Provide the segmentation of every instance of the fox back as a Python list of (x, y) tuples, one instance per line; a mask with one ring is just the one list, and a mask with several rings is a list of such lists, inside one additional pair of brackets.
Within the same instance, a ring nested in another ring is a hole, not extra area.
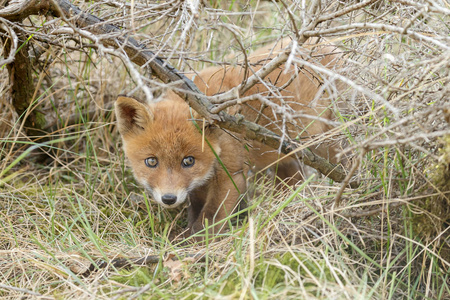
[[(284, 135), (302, 142), (308, 142), (331, 129), (329, 122), (333, 117), (331, 100), (324, 86), (328, 81), (325, 76), (307, 67), (298, 68), (293, 63), (287, 71), (283, 65), (273, 71), (265, 78), (240, 97), (256, 94), (260, 94), (268, 99), (271, 103), (263, 103), (257, 100), (253, 100), (229, 107), (227, 112), (231, 114), (240, 113), (247, 119), (267, 128), (280, 135)], [(262, 68), (289, 45), (290, 39), (284, 39), (257, 50), (248, 57), (248, 68), (244, 67), (245, 63), (235, 66), (215, 66), (204, 69), (198, 75), (194, 76), (194, 82), (201, 91), (209, 96), (225, 92), (239, 85), (254, 73)], [(336, 46), (329, 44), (317, 45), (314, 39), (310, 39), (298, 50), (295, 56), (297, 60), (308, 60), (330, 69), (339, 66), (341, 57)], [(272, 149), (261, 144), (253, 142), (253, 149), (258, 151), (252, 151), (254, 164), (262, 167), (277, 159), (279, 155)], [(317, 154), (337, 164), (337, 148), (325, 143), (316, 143), (309, 148)], [(288, 169), (292, 169), (297, 163), (287, 158), (281, 165), (286, 164)], [(292, 170), (284, 170), (289, 175), (293, 174)]]

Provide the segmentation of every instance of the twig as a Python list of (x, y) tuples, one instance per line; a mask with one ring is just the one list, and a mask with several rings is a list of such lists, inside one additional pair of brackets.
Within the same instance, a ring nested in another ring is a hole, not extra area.
[(286, 62), (289, 57), (291, 47), (289, 45), (288, 50), (282, 51), (274, 58), (270, 62), (264, 66), (250, 77), (248, 79), (245, 84), (241, 84), (233, 88), (226, 92), (220, 94), (216, 96), (211, 97), (211, 102), (216, 103), (222, 103), (232, 99), (236, 99), (236, 94), (243, 95), (251, 88), (272, 72), (272, 71), (276, 69)]
[[(103, 260), (103, 259), (91, 264), (88, 269), (79, 275), (83, 277), (87, 277), (95, 271), (99, 269), (104, 269), (109, 267), (113, 267), (117, 269), (129, 269), (133, 267), (140, 267), (158, 263), (161, 259), (161, 255), (149, 255), (149, 256), (134, 258), (121, 258), (113, 259), (108, 262)], [(186, 256), (180, 257), (175, 256), (170, 259), (175, 260), (182, 260), (186, 258), (192, 258), (198, 262), (204, 262), (206, 257), (204, 254), (187, 254)]]
[(394, 0), (391, 2), (395, 3), (395, 2), (407, 5), (418, 8), (425, 9), (431, 12), (442, 14), (450, 15), (450, 9), (446, 8), (447, 7), (440, 6), (435, 2), (427, 1), (427, 5), (418, 2), (406, 0)]
[(10, 28), (4, 25), (5, 24), (0, 24), (0, 29), (1, 29), (9, 33), (11, 41), (11, 47), (10, 52), (7, 58), (3, 60), (0, 61), (0, 67), (2, 67), (7, 64), (9, 64), (13, 62), (15, 58), (15, 54), (17, 50), (18, 46), (18, 38), (14, 31)]
[(376, 209), (363, 211), (356, 212), (340, 213), (339, 215), (346, 218), (357, 217), (365, 217), (381, 213), (381, 212), (385, 213), (389, 211), (391, 209), (404, 205), (408, 204), (408, 202), (398, 202), (396, 203), (392, 203), (381, 207)]
[[(46, 131), (54, 131), (62, 127), (67, 127), (73, 125), (79, 124), (79, 123), (81, 116), (86, 119), (92, 119), (98, 111), (97, 109), (92, 109), (94, 110), (84, 111), (80, 113), (76, 113), (72, 114), (62, 122), (57, 119), (52, 122), (53, 123), (48, 123), (44, 129)], [(105, 106), (104, 111), (107, 113), (111, 112), (113, 107), (112, 103), (110, 103)]]
[(242, 55), (243, 53), (244, 58), (242, 62), (243, 68), (244, 66), (244, 72), (243, 70), (244, 77), (242, 81), (243, 85), (245, 85), (248, 77), (248, 70), (249, 66), (248, 55), (247, 55), (245, 47), (244, 47), (239, 39), (237, 34), (234, 28), (225, 24), (220, 24), (223, 28), (227, 29), (234, 37), (240, 48)]
[(38, 296), (41, 297), (42, 295), (40, 294), (27, 289), (21, 288), (16, 287), (2, 284), (0, 282), (0, 289), (14, 290), (15, 291), (24, 293), (29, 294), (34, 296)]
[(343, 9), (330, 14), (326, 14), (318, 17), (317, 22), (319, 23), (337, 18), (341, 16), (370, 5), (380, 0), (368, 0), (353, 5), (347, 6), (346, 5)]
[(358, 158), (353, 164), (349, 172), (346, 176), (344, 180), (342, 181), (341, 186), (338, 192), (335, 197), (335, 199), (334, 201), (336, 206), (339, 206), (342, 195), (345, 189), (349, 183), (351, 178), (358, 168), (362, 160), (364, 153), (361, 153)]
[[(333, 27), (333, 28), (305, 31), (304, 35), (308, 37), (313, 37), (322, 35), (326, 35), (338, 32), (342, 32), (355, 29), (364, 29), (368, 30), (373, 29), (390, 32), (393, 32), (406, 35), (411, 38), (420, 41), (427, 41), (432, 43), (438, 46), (444, 50), (450, 50), (450, 46), (430, 36), (409, 30), (406, 28), (390, 25), (383, 24), (367, 23), (355, 23), (346, 25)], [(441, 36), (448, 43), (450, 40), (449, 38)]]
[(399, 115), (399, 110), (381, 96), (362, 86), (357, 84), (353, 81), (344, 76), (335, 73), (324, 67), (313, 64), (303, 59), (297, 58), (296, 57), (295, 62), (299, 65), (308, 67), (316, 71), (320, 71), (320, 72), (329, 76), (333, 79), (338, 79), (354, 89), (355, 90), (367, 95), (388, 108), (397, 118)]

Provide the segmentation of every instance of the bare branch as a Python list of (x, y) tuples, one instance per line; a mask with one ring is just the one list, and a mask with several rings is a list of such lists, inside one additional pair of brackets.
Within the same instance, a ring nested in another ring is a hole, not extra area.
[(331, 71), (328, 69), (311, 63), (305, 60), (295, 59), (297, 64), (306, 66), (314, 70), (319, 71), (329, 76), (334, 79), (338, 79), (350, 86), (356, 90), (361, 92), (365, 94), (384, 105), (392, 112), (393, 112), (396, 117), (398, 117), (399, 113), (398, 109), (396, 108), (385, 99), (382, 97), (358, 84), (355, 83), (351, 80), (343, 76)]
[[(191, 107), (210, 122), (214, 122), (222, 128), (241, 133), (247, 138), (261, 142), (275, 149), (280, 149), (283, 153), (288, 154), (298, 148), (298, 144), (287, 141), (265, 128), (236, 116), (231, 116), (222, 111), (217, 115), (211, 112), (214, 107), (208, 100), (189, 79), (169, 64), (156, 56), (152, 52), (132, 38), (123, 33), (115, 26), (105, 23), (100, 19), (84, 12), (66, 0), (49, 0), (45, 1), (22, 1), (22, 10), (18, 8), (14, 9), (15, 15), (10, 11), (0, 10), (0, 16), (12, 19), (17, 19), (46, 10), (50, 11), (56, 15), (68, 19), (73, 18), (74, 22), (78, 28), (82, 28), (102, 37), (97, 39), (74, 28), (79, 34), (92, 40), (97, 46), (102, 44), (124, 50), (133, 62), (141, 66), (148, 65), (156, 76), (165, 83), (180, 83), (173, 89), (180, 97), (189, 103)], [(341, 182), (345, 177), (344, 169), (340, 166), (336, 166), (313, 153), (308, 149), (303, 149), (298, 155), (304, 162), (335, 181)], [(224, 94), (228, 96), (237, 92), (243, 94), (287, 60), (291, 50), (281, 51), (281, 53), (247, 80), (245, 85), (240, 85)], [(307, 38), (302, 38), (299, 44), (304, 42)], [(111, 34), (106, 37), (101, 35), (106, 33)], [(352, 182), (352, 186), (357, 185)]]
[(0, 17), (12, 21), (21, 21), (27, 17), (36, 14), (40, 14), (50, 9), (50, 4), (48, 1), (30, 0), (32, 1), (20, 0), (15, 0), (17, 1), (12, 1), (4, 8), (0, 10)]
[(0, 67), (2, 67), (7, 64), (9, 64), (13, 62), (15, 58), (15, 54), (18, 48), (18, 38), (14, 31), (9, 27), (4, 25), (5, 24), (0, 24), (0, 28), (5, 31), (9, 33), (11, 40), (11, 47), (10, 52), (7, 58), (3, 60), (0, 61)]
[(435, 13), (444, 14), (448, 16), (450, 15), (450, 9), (447, 8), (439, 5), (436, 2), (432, 1), (427, 1), (427, 4), (423, 4), (423, 3), (406, 0), (394, 0), (391, 2), (395, 3), (395, 2), (408, 5), (414, 7), (426, 10)]
[(334, 19), (351, 12), (368, 6), (380, 0), (368, 0), (353, 5), (347, 6), (343, 9), (339, 11), (329, 14), (323, 15), (317, 18), (317, 20), (316, 20), (318, 24), (322, 22)]
[[(333, 27), (334, 28), (325, 29), (309, 30), (302, 33), (307, 37), (313, 37), (332, 34), (332, 33), (343, 32), (349, 31), (355, 29), (374, 29), (382, 31), (391, 32), (402, 34), (406, 35), (413, 39), (420, 41), (427, 41), (432, 43), (446, 51), (450, 50), (450, 46), (436, 39), (431, 36), (426, 35), (410, 30), (409, 29), (391, 25), (371, 23), (354, 23), (346, 25)], [(443, 39), (448, 43), (450, 43), (450, 38), (446, 37), (441, 36), (439, 37)]]
[(0, 282), (0, 288), (8, 290), (11, 290), (27, 294), (35, 296), (42, 297), (42, 295), (38, 293), (32, 291), (28, 289), (20, 288), (15, 287), (13, 286), (2, 284)]
[(226, 92), (213, 97), (211, 97), (211, 103), (222, 103), (228, 100), (234, 99), (239, 96), (244, 94), (256, 84), (260, 82), (264, 78), (274, 70), (276, 69), (286, 62), (289, 57), (290, 53), (290, 46), (288, 46), (286, 51), (282, 51), (274, 58), (267, 64), (248, 78), (246, 82), (235, 87)]

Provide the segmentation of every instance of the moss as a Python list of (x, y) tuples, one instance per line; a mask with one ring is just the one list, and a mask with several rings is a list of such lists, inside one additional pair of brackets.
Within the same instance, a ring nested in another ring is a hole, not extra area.
[(438, 254), (448, 261), (450, 260), (449, 235), (440, 234), (450, 226), (450, 134), (440, 140), (439, 155), (439, 160), (430, 162), (430, 166), (426, 172), (431, 183), (428, 189), (432, 195), (419, 200), (417, 204), (428, 213), (414, 215), (412, 219), (412, 223), (414, 231), (420, 239), (424, 239), (428, 242), (434, 241), (438, 242)]
[[(319, 278), (327, 282), (337, 282), (328, 266), (324, 260), (311, 259), (303, 255), (297, 253), (293, 254), (288, 252), (275, 257), (276, 264), (260, 264), (257, 269), (257, 275), (255, 279), (255, 287), (260, 287), (269, 291), (281, 286), (292, 285), (292, 280), (287, 280), (287, 276), (297, 273), (296, 277), (302, 280), (305, 287), (310, 287), (314, 291), (315, 280)], [(280, 265), (285, 266), (280, 269)]]
[(44, 129), (46, 124), (46, 117), (43, 113), (39, 112), (36, 111), (35, 114), (35, 121), (34, 119), (35, 124), (34, 128), (39, 129)]
[(166, 274), (160, 272), (162, 278), (155, 278), (152, 272), (154, 272), (154, 268), (138, 268), (131, 270), (120, 270), (119, 275), (115, 275), (110, 278), (117, 282), (128, 285), (138, 287), (147, 284), (156, 280), (156, 284), (161, 281), (167, 280)]

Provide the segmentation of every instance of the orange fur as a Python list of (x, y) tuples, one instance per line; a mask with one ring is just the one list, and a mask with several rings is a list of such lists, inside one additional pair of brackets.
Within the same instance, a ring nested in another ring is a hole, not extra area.
[[(309, 68), (297, 69), (292, 65), (286, 73), (283, 65), (268, 75), (264, 80), (266, 84), (258, 83), (245, 93), (242, 97), (258, 93), (270, 97), (272, 102), (278, 105), (283, 101), (284, 111), (276, 112), (272, 108), (261, 103), (257, 100), (250, 101), (240, 105), (235, 105), (228, 109), (228, 113), (232, 114), (239, 113), (245, 116), (247, 120), (254, 121), (280, 135), (284, 132), (291, 138), (299, 138), (303, 142), (308, 142), (311, 137), (315, 137), (326, 132), (333, 127), (317, 118), (318, 117), (328, 120), (332, 120), (331, 102), (328, 96), (323, 95), (320, 86), (324, 80)], [(238, 85), (244, 80), (260, 69), (279, 53), (281, 49), (289, 45), (289, 39), (284, 39), (255, 51), (248, 59), (250, 66), (246, 75), (242, 66), (212, 67), (204, 69), (194, 78), (194, 82), (201, 91), (209, 96), (225, 92)], [(302, 57), (306, 57), (308, 52), (313, 49), (312, 54), (315, 60), (327, 68), (331, 68), (338, 64), (340, 56), (337, 52), (337, 47), (331, 44), (317, 45), (310, 40), (304, 44)], [(250, 152), (252, 163), (259, 169), (263, 168), (279, 158), (279, 154), (271, 148), (255, 142), (251, 142), (254, 151)], [(277, 173), (284, 179), (293, 175), (301, 169), (295, 158), (287, 158), (280, 162)], [(338, 150), (326, 143), (321, 143), (310, 148), (313, 152), (337, 164), (336, 154)], [(292, 115), (301, 114), (304, 116), (285, 121), (283, 115), (286, 111)], [(281, 91), (269, 92), (268, 85), (274, 90), (278, 87), (284, 87)]]
[[(192, 120), (192, 113), (186, 103), (172, 92), (168, 92), (163, 101), (147, 105), (129, 97), (119, 97), (116, 103), (116, 113), (126, 155), (130, 162), (135, 176), (151, 193), (154, 200), (165, 207), (176, 207), (188, 201), (188, 226), (192, 234), (204, 228), (204, 220), (208, 219), (209, 224), (222, 220), (236, 209), (242, 194), (247, 190), (245, 177), (249, 171), (248, 163), (260, 170), (280, 157), (277, 152), (261, 144), (252, 142), (250, 151), (245, 150), (243, 142), (216, 127), (207, 128), (204, 134), (211, 147), (206, 146), (202, 151), (202, 135), (199, 129), (202, 125), (195, 126)], [(291, 113), (301, 112), (314, 117), (319, 115), (325, 119), (331, 119), (330, 100), (316, 95), (320, 91), (318, 81), (310, 70), (301, 72), (292, 67), (286, 74), (283, 68), (274, 71), (264, 80), (276, 87), (286, 86), (284, 90), (277, 91), (278, 97), (273, 99), (274, 103), (279, 104), (283, 101), (289, 104), (288, 108)], [(299, 136), (306, 138), (326, 132), (331, 127), (324, 122), (303, 116), (294, 119), (283, 128), (283, 115), (275, 112), (269, 107), (262, 107), (258, 101), (251, 101), (245, 104), (229, 108), (228, 113), (240, 113), (279, 134), (284, 130), (292, 138)], [(193, 80), (203, 93), (211, 95), (226, 91), (240, 84), (244, 78), (243, 67), (213, 67), (203, 70)], [(284, 39), (276, 45), (271, 45), (255, 52), (249, 59), (254, 72), (276, 55), (277, 51), (288, 44)], [(281, 161), (277, 175), (283, 179), (296, 175), (300, 168), (298, 161), (290, 157)], [(334, 148), (320, 145), (312, 151), (333, 161), (336, 152)], [(262, 84), (257, 84), (245, 94), (261, 93), (273, 97)], [(337, 54), (323, 56), (319, 60), (324, 65), (331, 66)], [(317, 53), (327, 54), (335, 51), (335, 46), (320, 47)], [(215, 152), (226, 167), (228, 174), (219, 163), (214, 153)], [(258, 117), (258, 112), (262, 112), (262, 117)]]
[[(245, 193), (246, 187), (245, 176), (248, 171), (241, 143), (218, 128), (206, 128), (205, 137), (212, 147), (205, 146), (202, 152), (202, 135), (197, 127), (191, 122), (192, 117), (188, 105), (180, 98), (169, 91), (164, 100), (147, 106), (134, 99), (126, 97), (119, 97), (116, 102), (116, 112), (119, 130), (122, 136), (125, 151), (137, 180), (151, 192), (153, 199), (161, 205), (168, 208), (176, 207), (184, 203), (189, 199), (190, 204), (188, 208), (188, 226), (193, 234), (204, 228), (204, 219), (207, 218), (210, 224), (223, 219), (234, 211), (241, 193)], [(144, 160), (150, 157), (156, 157), (159, 164), (153, 168), (147, 166)], [(234, 184), (216, 159), (212, 149), (219, 156), (226, 167), (233, 180)], [(193, 157), (196, 162), (190, 167), (182, 166), (185, 157)], [(175, 202), (168, 204), (164, 202), (164, 195), (172, 195), (169, 199), (176, 197)]]

